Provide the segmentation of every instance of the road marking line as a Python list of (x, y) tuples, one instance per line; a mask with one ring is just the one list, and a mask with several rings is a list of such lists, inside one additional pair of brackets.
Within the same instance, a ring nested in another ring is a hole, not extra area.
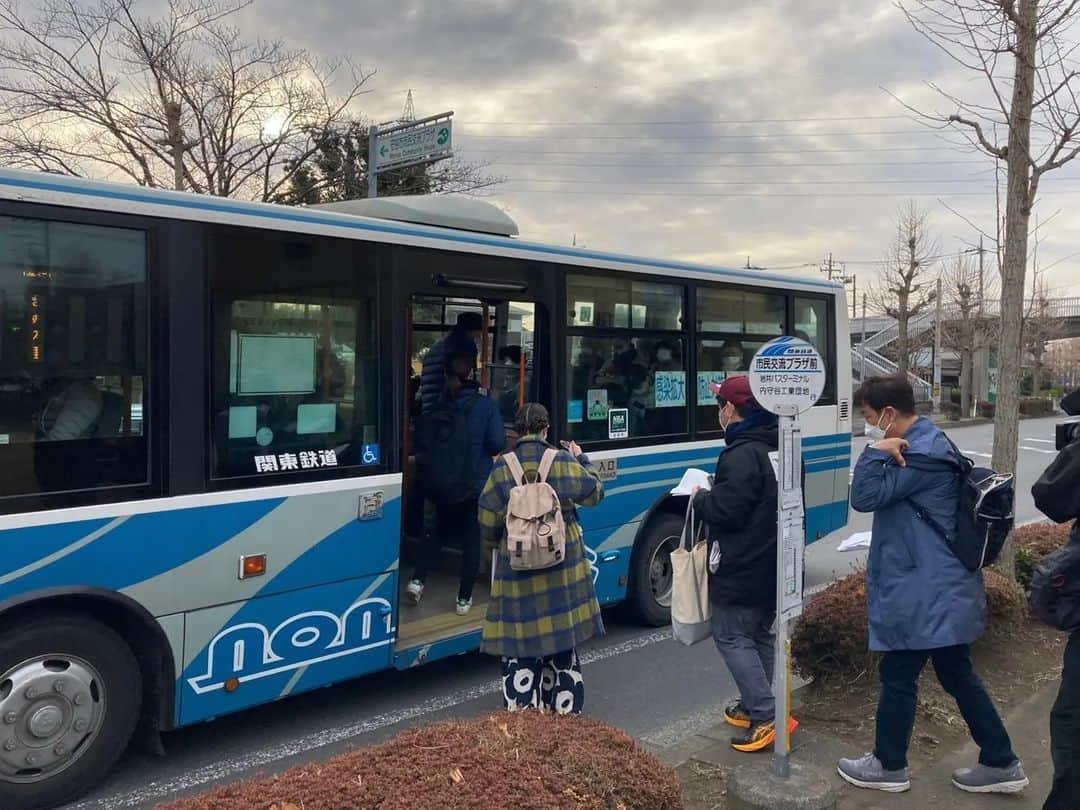
[[(152, 783), (142, 788), (108, 796), (100, 797), (71, 806), (67, 810), (84, 810), (135, 807), (171, 797), (178, 793), (225, 781), (236, 776), (315, 749), (339, 743), (436, 712), (444, 710), (502, 691), (501, 678), (411, 706), (377, 715), (365, 721), (323, 730), (255, 752), (202, 767), (164, 781)], [(586, 652), (581, 657), (582, 664), (589, 664), (636, 650), (671, 638), (671, 628), (665, 628), (611, 646)]]
[(961, 452), (967, 455), (976, 456), (983, 458), (992, 458), (992, 454), (985, 453), (977, 451), (964, 449)]
[(1035, 452), (1043, 454), (1056, 455), (1058, 451), (1054, 450), (1048, 450), (1040, 448), (1032, 447), (1021, 445), (1019, 449), (1024, 450), (1031, 452)]
[(1046, 444), (1056, 444), (1055, 440), (1044, 439), (1032, 438), (1025, 438), (1024, 441)]

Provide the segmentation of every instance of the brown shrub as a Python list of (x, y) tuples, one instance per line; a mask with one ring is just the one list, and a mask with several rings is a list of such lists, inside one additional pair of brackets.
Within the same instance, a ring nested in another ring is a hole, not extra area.
[(277, 775), (221, 787), (196, 797), (158, 806), (160, 810), (345, 810), (414, 810), (431, 807), (479, 810), (494, 806), (586, 810), (675, 810), (682, 807), (681, 788), (673, 772), (624, 733), (591, 719), (526, 712), (513, 714), (502, 713), (478, 719), (448, 722), (404, 732), (386, 743), (345, 753), (323, 763), (299, 766)]
[[(876, 655), (869, 651), (869, 637), (865, 571), (858, 571), (832, 583), (829, 587), (809, 600), (792, 633), (792, 657), (794, 670), (803, 677), (824, 680), (855, 677), (875, 666)], [(988, 569), (983, 571), (987, 600), (987, 616), (989, 629), (995, 633), (1008, 633), (1017, 627), (1026, 617), (1026, 595), (1019, 585), (998, 573)]]
[(874, 657), (869, 651), (869, 642), (865, 571), (858, 571), (836, 581), (807, 602), (802, 615), (795, 625), (791, 639), (793, 668), (801, 676), (818, 680), (827, 680), (831, 678), (856, 676), (873, 665)]
[(982, 572), (986, 593), (988, 627), (990, 631), (1007, 633), (1016, 628), (1025, 618), (1027, 614), (1026, 606), (1027, 602), (1026, 595), (1023, 589), (1018, 583), (996, 571), (986, 569)]
[(1016, 579), (1025, 590), (1030, 589), (1030, 583), (1033, 572), (1047, 555), (1061, 548), (1067, 543), (1072, 524), (1057, 524), (1046, 522), (1040, 522), (1019, 527), (1014, 531), (1013, 540), (1016, 550)]

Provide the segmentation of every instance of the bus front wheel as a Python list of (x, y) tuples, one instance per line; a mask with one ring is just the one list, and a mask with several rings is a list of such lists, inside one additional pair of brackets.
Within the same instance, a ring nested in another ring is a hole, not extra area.
[(632, 575), (632, 599), (635, 613), (642, 622), (650, 626), (661, 626), (670, 623), (672, 576), (670, 553), (679, 546), (684, 519), (678, 515), (666, 513), (658, 513), (650, 520), (646, 530), (640, 540), (635, 553)]
[(124, 752), (135, 727), (141, 703), (141, 675), (131, 649), (112, 629), (92, 620), (68, 614), (53, 614), (24, 619), (0, 634), (0, 806), (6, 810), (31, 810), (54, 807), (76, 797), (102, 779)]

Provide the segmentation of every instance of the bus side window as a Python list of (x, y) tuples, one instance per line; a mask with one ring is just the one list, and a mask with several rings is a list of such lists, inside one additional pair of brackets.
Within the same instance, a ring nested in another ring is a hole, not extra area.
[(35, 219), (0, 217), (0, 321), (0, 497), (144, 484), (149, 481), (149, 452), (144, 430), (144, 395), (147, 367), (147, 236), (142, 230)]
[(710, 383), (720, 383), (729, 376), (747, 375), (753, 355), (768, 341), (786, 333), (787, 297), (783, 294), (718, 285), (700, 284), (697, 289), (697, 378), (695, 388), (697, 407), (697, 430), (699, 434), (718, 433), (720, 429), (715, 400), (708, 388)]
[(213, 231), (210, 271), (213, 333), (211, 347), (212, 395), (212, 478), (236, 478), (272, 475), (300, 475), (329, 468), (382, 467), (378, 420), (378, 366), (376, 284), (356, 285), (353, 252), (365, 250), (364, 244), (317, 238), (301, 241), (280, 233), (221, 227)]
[(794, 297), (794, 325), (793, 334), (814, 346), (825, 361), (827, 371), (825, 391), (817, 404), (836, 404), (836, 376), (835, 359), (830, 351), (830, 334), (833, 324), (830, 314), (830, 302), (825, 299)]
[[(567, 276), (567, 343), (565, 349), (567, 403), (565, 407), (568, 437), (580, 442), (588, 442), (686, 434), (688, 427), (687, 344), (683, 320), (685, 289), (682, 285), (657, 283), (618, 275), (571, 274)], [(626, 409), (626, 429), (613, 428), (608, 413)]]

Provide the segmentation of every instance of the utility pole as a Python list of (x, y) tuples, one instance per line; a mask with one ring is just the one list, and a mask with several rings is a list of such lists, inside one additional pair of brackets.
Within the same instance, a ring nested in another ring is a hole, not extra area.
[(979, 258), (978, 281), (979, 303), (979, 312), (980, 316), (984, 313), (984, 255), (983, 238), (980, 233), (978, 252)]
[(941, 407), (942, 331), (943, 308), (942, 303), (942, 281), (940, 275), (938, 276), (936, 290), (935, 337), (933, 363), (933, 409), (939, 412)]
[(377, 189), (378, 173), (376, 169), (377, 152), (378, 126), (374, 124), (369, 127), (368, 138), (367, 185), (367, 198), (372, 199), (377, 197)]
[(835, 264), (833, 258), (833, 254), (830, 252), (827, 259), (819, 270), (826, 274), (829, 281), (832, 281), (835, 272), (839, 272), (839, 268)]
[(866, 377), (866, 360), (865, 353), (866, 329), (867, 307), (867, 296), (865, 292), (862, 297), (862, 315), (861, 332), (860, 355), (860, 383), (864, 382)]

